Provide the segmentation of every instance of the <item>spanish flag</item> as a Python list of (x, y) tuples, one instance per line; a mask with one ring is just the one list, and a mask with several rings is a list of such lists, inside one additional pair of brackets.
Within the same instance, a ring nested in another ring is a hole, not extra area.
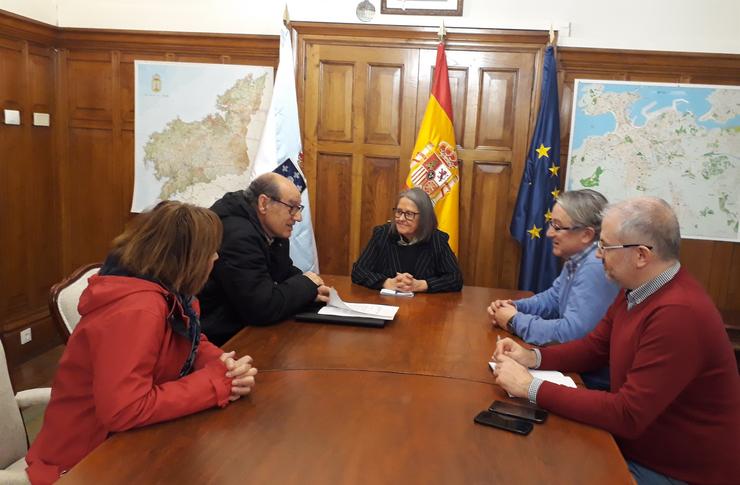
[(431, 94), (419, 131), (406, 183), (409, 188), (420, 187), (428, 194), (434, 205), (440, 229), (449, 235), (449, 245), (457, 255), (459, 230), (459, 171), (453, 122), (453, 114), (447, 65), (443, 41), (437, 47), (437, 55)]

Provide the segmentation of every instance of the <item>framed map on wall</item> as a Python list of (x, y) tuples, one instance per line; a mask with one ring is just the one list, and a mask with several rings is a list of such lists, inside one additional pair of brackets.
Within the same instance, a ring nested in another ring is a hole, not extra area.
[(740, 241), (740, 86), (724, 86), (585, 80), (576, 80), (565, 188), (571, 190), (590, 188), (601, 192), (612, 202), (640, 195), (660, 196), (671, 204), (678, 215), (683, 238)]
[(163, 200), (170, 199), (208, 207), (226, 192), (244, 189), (249, 181), (249, 169), (257, 151), (273, 90), (273, 68), (262, 66), (147, 61), (135, 61), (135, 181), (131, 212), (139, 212)]

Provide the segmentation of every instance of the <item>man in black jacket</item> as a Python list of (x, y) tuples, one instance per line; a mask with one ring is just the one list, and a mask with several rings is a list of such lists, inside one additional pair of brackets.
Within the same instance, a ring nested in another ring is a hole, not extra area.
[(315, 301), (328, 301), (329, 290), (318, 275), (312, 272), (304, 273), (294, 266), (289, 254), (289, 240), (294, 224), (302, 220), (301, 194), (294, 184), (286, 178), (274, 173), (266, 173), (253, 180), (247, 190), (227, 193), (210, 208), (222, 219), (224, 232), (219, 257), (200, 296), (202, 329), (212, 342), (220, 346), (246, 325), (266, 325), (289, 317)]

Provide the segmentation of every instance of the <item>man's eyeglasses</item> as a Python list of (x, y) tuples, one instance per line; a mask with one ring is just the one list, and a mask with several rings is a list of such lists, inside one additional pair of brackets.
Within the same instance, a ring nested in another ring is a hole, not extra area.
[(403, 217), (404, 218), (408, 221), (413, 221), (419, 213), (417, 212), (409, 211), (405, 211), (401, 209), (397, 208), (392, 208), (395, 218), (399, 219)]
[(550, 220), (549, 224), (552, 229), (557, 232), (575, 230), (584, 228), (584, 226), (561, 226), (558, 224)]
[(293, 216), (303, 211), (304, 207), (303, 205), (293, 205), (286, 203), (279, 199), (274, 197), (270, 196), (270, 199), (283, 205), (287, 207), (290, 215)]
[(640, 247), (641, 246), (647, 248), (648, 250), (652, 250), (654, 246), (643, 244), (632, 244), (610, 245), (604, 245), (600, 239), (597, 243), (597, 247), (600, 251), (604, 252), (608, 250), (617, 249), (636, 247)]

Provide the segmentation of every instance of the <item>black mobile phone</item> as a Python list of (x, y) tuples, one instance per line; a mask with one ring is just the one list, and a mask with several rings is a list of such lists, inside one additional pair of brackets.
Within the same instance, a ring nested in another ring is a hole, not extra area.
[(530, 407), (502, 401), (494, 401), (488, 409), (490, 411), (504, 415), (522, 419), (536, 423), (543, 423), (547, 417), (548, 413), (544, 410), (536, 407)]
[(534, 425), (531, 422), (506, 416), (489, 411), (482, 411), (474, 418), (474, 422), (480, 424), (498, 428), (523, 435), (529, 434), (532, 430)]

